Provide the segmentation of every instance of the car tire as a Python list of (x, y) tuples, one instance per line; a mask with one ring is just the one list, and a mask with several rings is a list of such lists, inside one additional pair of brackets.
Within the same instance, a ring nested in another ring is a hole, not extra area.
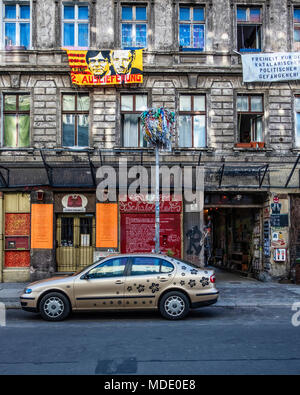
[(172, 320), (178, 320), (182, 319), (187, 316), (189, 312), (190, 304), (189, 300), (186, 295), (180, 292), (176, 291), (171, 291), (163, 295), (159, 303), (159, 310), (162, 316), (167, 319)]
[(45, 295), (41, 300), (39, 304), (39, 310), (41, 315), (44, 320), (51, 321), (61, 321), (65, 319), (70, 314), (71, 310), (69, 301), (67, 297), (61, 293), (57, 292), (52, 292)]

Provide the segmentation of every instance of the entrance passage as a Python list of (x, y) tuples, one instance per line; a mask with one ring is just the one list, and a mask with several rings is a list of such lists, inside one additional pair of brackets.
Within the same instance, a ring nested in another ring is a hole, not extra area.
[(210, 234), (205, 243), (205, 259), (210, 264), (235, 271), (244, 272), (256, 272), (261, 270), (262, 265), (261, 232), (262, 226), (261, 209), (257, 208), (214, 208), (205, 209), (205, 220), (206, 224), (211, 230)]
[(57, 217), (56, 238), (56, 253), (57, 271), (62, 272), (73, 272), (85, 267), (86, 266), (93, 263), (93, 256), (95, 245), (95, 218), (93, 214), (88, 215), (60, 215)]
[[(155, 247), (155, 214), (150, 213), (146, 214), (142, 213), (128, 214), (123, 213), (121, 216), (121, 253), (148, 253), (153, 251)], [(174, 256), (180, 258), (181, 256), (181, 227), (180, 214), (170, 213), (160, 213), (160, 248), (163, 253), (170, 253)]]

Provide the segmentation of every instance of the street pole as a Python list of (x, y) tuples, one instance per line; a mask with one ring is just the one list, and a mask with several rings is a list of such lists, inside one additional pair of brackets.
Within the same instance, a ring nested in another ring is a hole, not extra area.
[(141, 120), (146, 141), (153, 147), (155, 147), (156, 164), (155, 167), (155, 239), (155, 247), (154, 251), (156, 254), (160, 253), (160, 207), (159, 166), (159, 148), (171, 148), (171, 139), (174, 132), (175, 122), (175, 113), (161, 107), (157, 109), (148, 109), (141, 114)]
[(160, 221), (159, 193), (159, 148), (157, 144), (155, 149), (156, 157), (156, 174), (155, 195), (155, 253), (160, 253), (160, 239), (159, 235)]

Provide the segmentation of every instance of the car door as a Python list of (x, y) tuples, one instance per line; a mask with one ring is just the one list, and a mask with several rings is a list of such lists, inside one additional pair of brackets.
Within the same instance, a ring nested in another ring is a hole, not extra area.
[(131, 258), (127, 275), (125, 281), (124, 298), (125, 308), (152, 308), (156, 306), (157, 300), (162, 291), (170, 285), (175, 274), (174, 267), (167, 269), (169, 272), (162, 271), (162, 263), (166, 261), (156, 257), (146, 256), (141, 257), (137, 256)]
[(94, 310), (103, 309), (119, 309), (124, 307), (124, 298), (125, 270), (127, 258), (116, 257), (108, 260), (92, 268), (87, 274), (86, 278), (82, 278), (82, 276), (75, 280), (74, 287), (74, 294), (77, 309), (90, 309)]

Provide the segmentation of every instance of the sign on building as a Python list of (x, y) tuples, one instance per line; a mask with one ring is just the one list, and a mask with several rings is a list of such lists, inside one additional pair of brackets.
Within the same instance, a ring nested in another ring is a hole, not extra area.
[(243, 82), (270, 82), (281, 81), (296, 80), (300, 79), (300, 53), (263, 53), (259, 54), (248, 54), (242, 55), (243, 77)]
[(71, 70), (71, 78), (73, 84), (82, 85), (96, 85), (100, 86), (111, 85), (117, 85), (133, 83), (143, 83), (143, 49), (135, 50), (70, 50), (66, 49)]

